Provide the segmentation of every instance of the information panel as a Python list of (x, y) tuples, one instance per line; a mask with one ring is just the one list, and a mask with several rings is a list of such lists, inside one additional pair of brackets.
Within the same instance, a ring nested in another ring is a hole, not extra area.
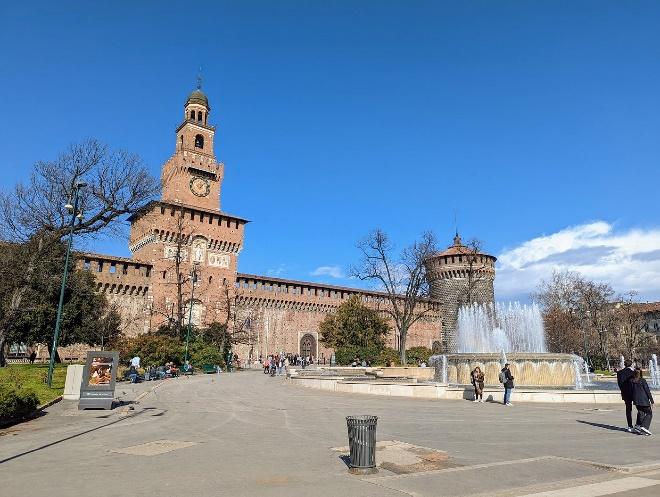
[(117, 370), (119, 359), (119, 353), (115, 351), (88, 351), (85, 363), (80, 393), (79, 409), (96, 408), (111, 409), (114, 399), (114, 392)]

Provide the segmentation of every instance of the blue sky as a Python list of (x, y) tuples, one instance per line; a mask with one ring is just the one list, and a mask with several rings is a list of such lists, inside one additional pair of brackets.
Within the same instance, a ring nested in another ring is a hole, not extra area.
[[(24, 180), (35, 160), (52, 158), (68, 144), (91, 136), (141, 155), (156, 176), (174, 148), (174, 130), (180, 120), (186, 95), (193, 89), (199, 64), (203, 65), (204, 88), (212, 104), (211, 121), (217, 126), (216, 155), (227, 165), (221, 208), (249, 219), (240, 271), (351, 285), (345, 268), (358, 259), (355, 241), (377, 226), (386, 230), (401, 248), (429, 228), (447, 245), (452, 241), (455, 212), (464, 238), (479, 237), (489, 252), (501, 257), (496, 288), (500, 299), (523, 297), (554, 268), (569, 268), (614, 285), (619, 292), (638, 289), (643, 299), (660, 299), (660, 220), (658, 202), (660, 143), (660, 8), (659, 2), (578, 1), (492, 2), (308, 2), (36, 2), (6, 3), (0, 7), (2, 121), (0, 125), (2, 189)], [(89, 249), (128, 256), (125, 239), (94, 241)]]

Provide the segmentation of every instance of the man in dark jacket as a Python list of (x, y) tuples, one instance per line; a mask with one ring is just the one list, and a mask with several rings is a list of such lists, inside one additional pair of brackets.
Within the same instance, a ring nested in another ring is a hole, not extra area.
[(505, 391), (504, 396), (504, 400), (503, 404), (507, 406), (512, 406), (511, 401), (510, 403), (512, 389), (514, 388), (514, 378), (511, 373), (509, 367), (509, 363), (506, 363), (504, 367), (501, 372), (504, 376), (504, 380), (503, 384)]
[(631, 381), (635, 374), (634, 368), (632, 366), (632, 360), (625, 360), (624, 365), (625, 367), (617, 372), (617, 382), (621, 392), (622, 400), (624, 401), (626, 409), (627, 431), (633, 434), (632, 410), (633, 394)]

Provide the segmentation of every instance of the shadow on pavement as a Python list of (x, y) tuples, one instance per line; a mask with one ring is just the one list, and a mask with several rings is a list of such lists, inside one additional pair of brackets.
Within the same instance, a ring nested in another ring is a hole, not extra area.
[(619, 426), (609, 425), (605, 424), (586, 421), (581, 420), (577, 420), (578, 423), (586, 424), (597, 427), (614, 431), (619, 431), (626, 432), (627, 434), (627, 429)]
[(2, 464), (18, 458), (50, 447), (75, 438), (98, 430), (117, 423), (137, 416), (146, 411), (140, 411), (133, 414), (122, 417), (108, 423), (64, 438), (44, 445), (12, 456), (4, 459), (0, 460), (0, 464)]

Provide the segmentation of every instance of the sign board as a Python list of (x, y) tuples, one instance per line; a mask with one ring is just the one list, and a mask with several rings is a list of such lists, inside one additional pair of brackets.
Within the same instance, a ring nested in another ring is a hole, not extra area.
[(80, 391), (79, 409), (96, 408), (111, 409), (114, 399), (114, 393), (118, 363), (119, 361), (119, 353), (115, 351), (88, 351), (85, 363)]

